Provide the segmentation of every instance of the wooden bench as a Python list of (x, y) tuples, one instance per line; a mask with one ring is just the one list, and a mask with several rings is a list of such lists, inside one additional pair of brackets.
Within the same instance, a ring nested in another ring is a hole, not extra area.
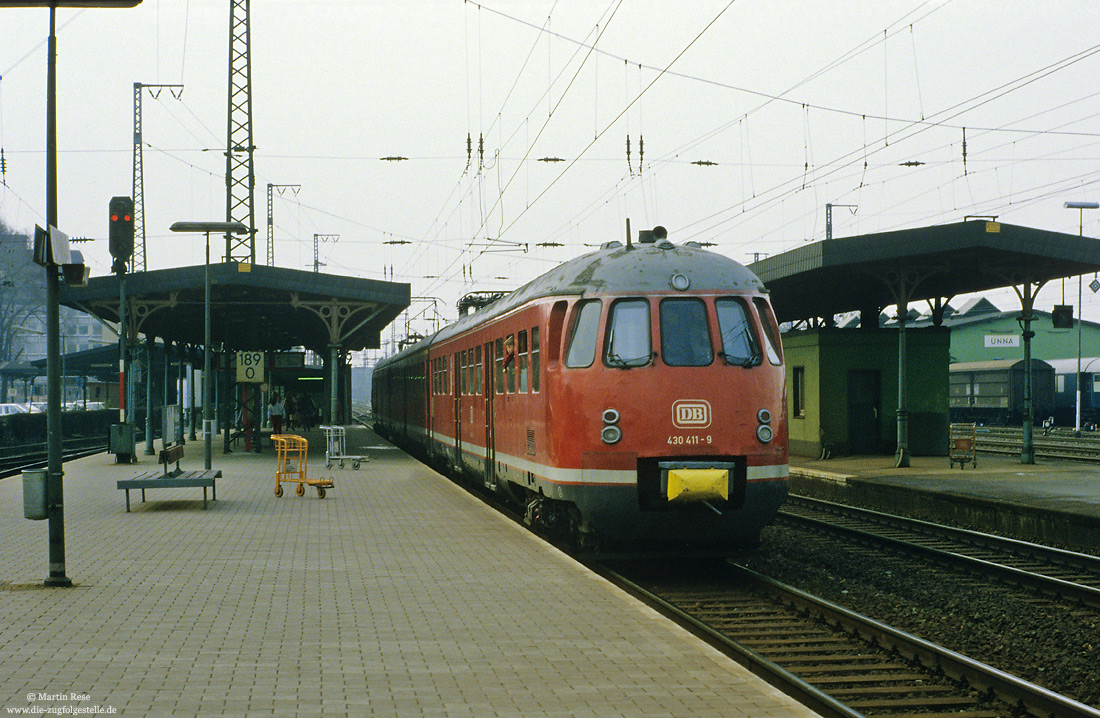
[[(207, 509), (207, 487), (212, 490), (212, 500), (216, 500), (216, 492), (215, 479), (223, 477), (221, 470), (185, 471), (181, 469), (179, 463), (184, 455), (184, 445), (178, 444), (159, 451), (159, 461), (164, 471), (157, 470), (141, 473), (129, 479), (117, 480), (117, 488), (126, 492), (126, 510), (130, 513), (129, 489), (141, 489), (143, 503), (145, 502), (145, 489), (199, 487), (203, 487), (203, 508)], [(175, 468), (170, 470), (169, 465), (175, 461)]]

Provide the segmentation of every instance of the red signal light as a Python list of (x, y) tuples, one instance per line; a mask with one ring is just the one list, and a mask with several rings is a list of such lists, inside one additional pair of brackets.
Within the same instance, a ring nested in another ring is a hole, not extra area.
[(119, 217), (118, 214), (112, 214), (110, 219), (111, 219), (112, 222), (118, 221)]

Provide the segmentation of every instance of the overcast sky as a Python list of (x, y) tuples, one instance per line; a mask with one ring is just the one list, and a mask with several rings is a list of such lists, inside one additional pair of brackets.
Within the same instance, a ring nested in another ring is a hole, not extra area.
[[(255, 0), (251, 5), (252, 67), (258, 262), (266, 262), (267, 184), (297, 184), (301, 191), (274, 194), (275, 265), (312, 270), (315, 234), (340, 236), (318, 244), (322, 272), (411, 283), (413, 296), (440, 298), (439, 305), (415, 302), (413, 328), (425, 332), (436, 309), (449, 321), (458, 297), (470, 291), (510, 289), (606, 240), (623, 238), (627, 219), (638, 229), (664, 224), (673, 240), (714, 242), (715, 250), (743, 262), (825, 238), (825, 203), (856, 206), (833, 209), (834, 235), (843, 236), (959, 221), (967, 215), (996, 215), (1005, 222), (1076, 234), (1079, 213), (1062, 208), (1066, 200), (1100, 200), (1100, 3), (1088, 0), (858, 0), (835, 2), (777, 0), (498, 0)], [(137, 9), (58, 10), (59, 224), (69, 235), (101, 238), (83, 247), (94, 276), (108, 273), (107, 206), (111, 196), (132, 194), (133, 83), (184, 84), (182, 95), (146, 91), (143, 99), (144, 193), (148, 269), (198, 264), (203, 238), (171, 235), (166, 228), (177, 220), (224, 220), (230, 0), (145, 0)], [(6, 162), (0, 219), (22, 231), (45, 222), (44, 164), (47, 10), (3, 8), (0, 2), (0, 142)], [(1100, 237), (1100, 211), (1084, 212), (1084, 234)], [(1040, 308), (1062, 302), (1060, 283), (1039, 293)], [(1100, 298), (1086, 295), (1085, 318), (1100, 322)], [(1006, 311), (1016, 303), (1009, 291), (993, 298)]]

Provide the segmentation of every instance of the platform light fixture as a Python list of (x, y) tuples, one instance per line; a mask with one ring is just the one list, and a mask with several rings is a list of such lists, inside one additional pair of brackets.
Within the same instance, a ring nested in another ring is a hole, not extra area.
[(211, 345), (211, 293), (209, 272), (210, 262), (210, 233), (223, 234), (246, 234), (250, 230), (241, 222), (190, 222), (184, 221), (172, 224), (169, 231), (181, 233), (198, 233), (205, 234), (204, 293), (204, 357), (203, 380), (203, 414), (204, 460), (205, 470), (212, 469), (212, 447), (211, 388), (212, 362)]
[[(1082, 391), (1081, 387), (1082, 379), (1081, 372), (1082, 350), (1082, 321), (1083, 317), (1082, 296), (1082, 275), (1078, 275), (1079, 285), (1077, 309), (1078, 313), (1077, 320), (1077, 363), (1075, 379), (1076, 389), (1075, 432), (1079, 433), (1081, 429), (1082, 405)], [(1068, 201), (1063, 204), (1066, 209), (1079, 209), (1079, 237), (1083, 237), (1083, 211), (1087, 209), (1100, 209), (1100, 202)]]

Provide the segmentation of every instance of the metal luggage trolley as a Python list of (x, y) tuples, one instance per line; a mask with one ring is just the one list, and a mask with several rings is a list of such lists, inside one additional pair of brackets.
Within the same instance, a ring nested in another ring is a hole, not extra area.
[(970, 462), (976, 469), (976, 425), (972, 423), (951, 423), (949, 429), (949, 458), (951, 468), (957, 461), (961, 469), (965, 467), (965, 463)]
[(323, 425), (319, 428), (325, 431), (326, 447), (326, 469), (331, 469), (334, 462), (338, 460), (340, 468), (344, 468), (345, 460), (352, 460), (352, 467), (357, 470), (362, 462), (369, 461), (369, 457), (360, 455), (347, 455), (346, 450), (346, 431), (344, 426), (338, 426)]
[(335, 487), (332, 479), (308, 480), (307, 475), (307, 464), (308, 442), (305, 438), (296, 435), (274, 434), (271, 438), (277, 450), (278, 460), (276, 475), (275, 495), (280, 498), (283, 494), (282, 482), (290, 482), (297, 483), (296, 492), (298, 496), (303, 496), (307, 485), (316, 487), (319, 498), (323, 499), (326, 494), (325, 489)]

